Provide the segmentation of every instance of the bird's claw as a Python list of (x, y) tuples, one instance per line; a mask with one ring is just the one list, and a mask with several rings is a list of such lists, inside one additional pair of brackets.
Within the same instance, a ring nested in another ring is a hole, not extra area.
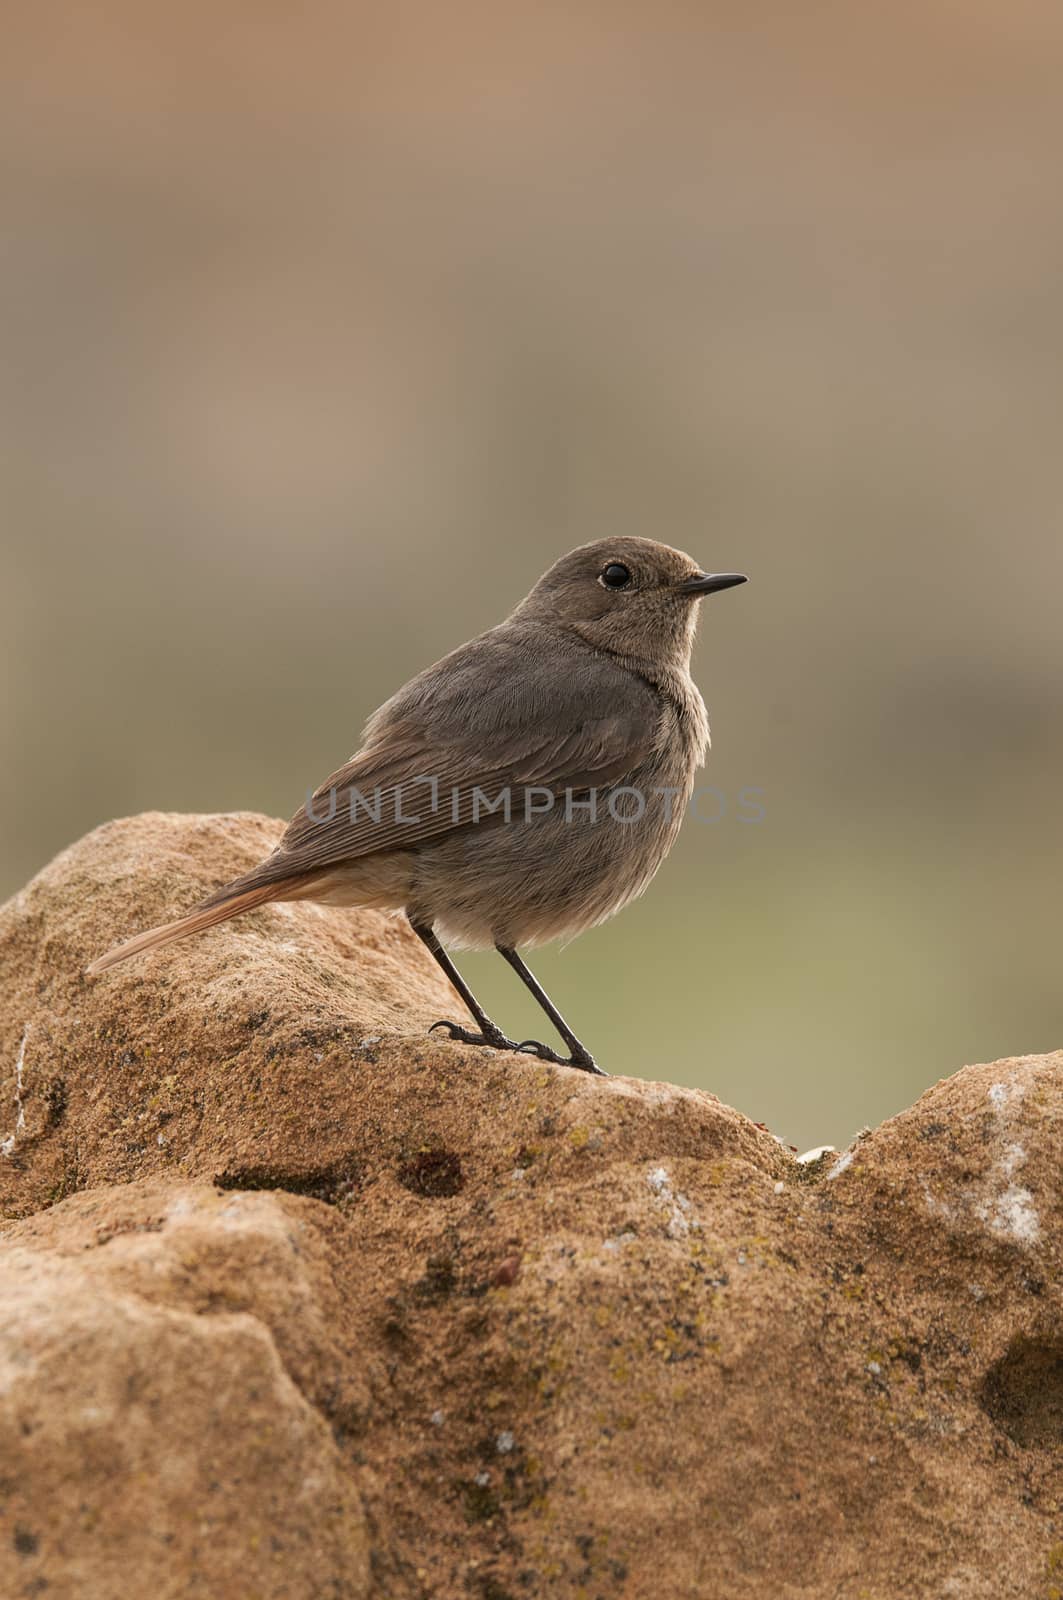
[(558, 1064), (570, 1064), (567, 1059), (562, 1057), (552, 1049), (540, 1041), (532, 1039), (521, 1041), (517, 1048), (522, 1052), (534, 1055), (540, 1059)]
[(540, 1041), (531, 1039), (518, 1043), (503, 1035), (500, 1030), (490, 1034), (474, 1031), (447, 1019), (443, 1019), (434, 1023), (428, 1032), (445, 1029), (450, 1039), (454, 1041), (529, 1054), (541, 1060), (572, 1067), (598, 1075), (607, 1076), (588, 1053), (575, 1054), (570, 1058), (563, 1057)]
[(429, 1029), (429, 1033), (436, 1031), (438, 1029), (444, 1029), (448, 1030), (448, 1036), (452, 1038), (462, 1035), (466, 1030), (459, 1025), (446, 1019), (441, 1019), (433, 1024)]
[(539, 1059), (589, 1072), (596, 1075), (608, 1076), (588, 1052), (574, 1052), (570, 1058), (563, 1057), (540, 1041), (530, 1039), (523, 1042), (517, 1047), (523, 1052), (535, 1055)]
[(446, 1029), (451, 1040), (498, 1049), (518, 1050), (518, 1045), (504, 1035), (499, 1030), (493, 1033), (476, 1032), (444, 1018), (437, 1022), (429, 1029), (430, 1033), (440, 1028)]

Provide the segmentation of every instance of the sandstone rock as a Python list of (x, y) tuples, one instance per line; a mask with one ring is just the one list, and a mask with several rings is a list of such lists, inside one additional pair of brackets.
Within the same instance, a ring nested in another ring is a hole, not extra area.
[(0, 1454), (4, 1476), (4, 1541), (0, 1549), (0, 1592), (6, 1595), (59, 1594), (104, 1600), (138, 1594), (168, 1597), (238, 1595), (361, 1597), (367, 1594), (368, 1540), (357, 1488), (320, 1410), (302, 1394), (281, 1357), (297, 1376), (306, 1349), (313, 1346), (322, 1383), (331, 1346), (317, 1337), (322, 1311), (299, 1259), (298, 1230), (272, 1196), (154, 1195), (141, 1189), (110, 1209), (102, 1232), (100, 1199), (73, 1199), (34, 1230), (37, 1248), (9, 1243), (0, 1260)]
[(65, 853), (0, 913), (0, 1179), (4, 1191), (0, 1594), (96, 1597), (120, 1592), (228, 1596), (571, 1597), (724, 1600), (1047, 1600), (1063, 1591), (1063, 1349), (1060, 1250), (1063, 1055), (965, 1069), (837, 1158), (802, 1169), (774, 1138), (706, 1095), (637, 1080), (605, 1079), (425, 1037), (428, 1025), (457, 1004), (402, 922), (367, 913), (273, 907), (89, 982), (80, 970), (111, 939), (176, 913), (270, 847), (279, 826), (259, 818), (140, 818), (103, 829)]

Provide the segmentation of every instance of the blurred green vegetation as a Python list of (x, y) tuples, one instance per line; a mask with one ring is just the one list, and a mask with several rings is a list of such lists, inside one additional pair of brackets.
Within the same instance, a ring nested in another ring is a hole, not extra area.
[[(659, 536), (710, 566), (748, 570), (750, 586), (706, 605), (695, 667), (714, 723), (707, 785), (765, 790), (761, 825), (693, 823), (644, 900), (602, 929), (533, 963), (558, 1003), (610, 1068), (706, 1086), (798, 1145), (845, 1141), (966, 1061), (1060, 1045), (1057, 907), (1063, 670), (1059, 472), (1063, 18), (1049, 5), (825, 8), (649, 7), (503, 15), (467, 5), (285, 13), (224, 4), (153, 16), (109, 1), (54, 28), (46, 6), (11, 21), (0, 71), (0, 185), (3, 191), (0, 611), (0, 892), (12, 892), (56, 850), (105, 817), (145, 809), (290, 811), (354, 747), (365, 716), (410, 673), (501, 616), (561, 550), (611, 532)], [(538, 1029), (535, 1010), (498, 959), (477, 954), (462, 963), (509, 1031)]]

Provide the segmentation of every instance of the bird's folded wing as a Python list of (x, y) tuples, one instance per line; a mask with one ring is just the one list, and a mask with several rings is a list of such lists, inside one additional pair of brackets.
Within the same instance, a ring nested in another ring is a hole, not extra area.
[(524, 818), (526, 800), (533, 810), (549, 803), (526, 795), (533, 788), (558, 796), (618, 784), (652, 754), (662, 736), (663, 705), (645, 681), (600, 658), (576, 661), (578, 682), (574, 682), (552, 661), (530, 672), (504, 655), (499, 663), (521, 673), (519, 683), (506, 675), (462, 674), (460, 657), (451, 672), (438, 677), (419, 693), (416, 679), (371, 721), (367, 745), (327, 780), (293, 818), (275, 854), (253, 876), (273, 877), (314, 870), (379, 851), (412, 849), (461, 827), (496, 825), (507, 817)]

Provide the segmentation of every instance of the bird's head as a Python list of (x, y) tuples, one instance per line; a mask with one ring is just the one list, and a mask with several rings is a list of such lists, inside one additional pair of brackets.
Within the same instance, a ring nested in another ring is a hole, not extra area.
[(747, 581), (742, 574), (705, 572), (687, 554), (653, 540), (620, 536), (583, 545), (554, 562), (513, 614), (515, 618), (573, 631), (592, 647), (664, 666), (688, 668), (701, 598)]

